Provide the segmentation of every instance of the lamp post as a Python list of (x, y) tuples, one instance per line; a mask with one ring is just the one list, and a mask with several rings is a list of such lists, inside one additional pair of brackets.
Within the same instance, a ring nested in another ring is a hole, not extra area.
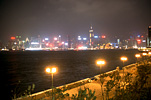
[(124, 76), (124, 62), (128, 60), (128, 58), (124, 56), (120, 58), (121, 60), (122, 62), (123, 60), (123, 78)]
[(98, 60), (97, 59), (96, 64), (100, 66), (100, 75), (101, 73), (101, 66), (105, 65), (105, 61), (103, 60)]
[(147, 54), (148, 53), (142, 53), (142, 55), (145, 61)]
[(123, 68), (124, 66), (124, 61), (127, 61), (128, 59), (129, 58), (122, 56), (124, 57), (119, 58), (123, 61)]
[[(105, 65), (106, 62), (103, 60), (98, 60), (97, 59), (96, 64), (100, 66), (100, 77), (101, 75), (101, 68), (104, 64)], [(103, 99), (104, 100), (103, 87), (103, 82), (101, 86), (102, 91), (102, 95)], [(101, 77), (100, 78), (101, 80)]]
[(148, 52), (149, 57), (149, 59), (151, 55), (151, 51)]
[(138, 58), (142, 57), (141, 56), (140, 54), (135, 54), (136, 59), (137, 57), (136, 66), (138, 65)]
[(57, 72), (56, 71), (56, 68), (52, 67), (54, 68), (48, 68), (50, 67), (46, 68), (46, 72), (49, 73), (51, 73), (52, 75), (52, 100), (54, 100), (53, 94), (53, 73)]
[(138, 58), (142, 57), (139, 55), (141, 54), (135, 54), (136, 59), (137, 57), (137, 61), (138, 63)]

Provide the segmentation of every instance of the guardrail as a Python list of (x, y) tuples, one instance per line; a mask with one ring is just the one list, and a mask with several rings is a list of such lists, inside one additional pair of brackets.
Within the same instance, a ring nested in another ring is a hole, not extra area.
[[(69, 90), (76, 87), (86, 84), (92, 82), (92, 80), (98, 80), (100, 77), (100, 75), (107, 74), (112, 74), (114, 72), (119, 71), (119, 67), (115, 68), (117, 69), (101, 74), (97, 75), (93, 77), (84, 79), (71, 83), (67, 84), (57, 87), (55, 88), (61, 88), (59, 89), (64, 88), (65, 88)], [(53, 89), (50, 89), (46, 90), (36, 93), (29, 95), (25, 97), (22, 97), (16, 99), (18, 100), (33, 100), (40, 99), (44, 97), (45, 97), (47, 92), (51, 92), (52, 90)], [(129, 69), (127, 68), (135, 67), (136, 63), (132, 64), (131, 64), (127, 66), (123, 67), (124, 68)]]

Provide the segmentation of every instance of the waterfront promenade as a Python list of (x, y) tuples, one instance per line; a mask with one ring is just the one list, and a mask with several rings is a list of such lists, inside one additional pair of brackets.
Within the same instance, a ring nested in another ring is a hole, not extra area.
[[(95, 91), (95, 96), (97, 97), (96, 100), (103, 100), (101, 89), (101, 84), (99, 78), (98, 80), (94, 81), (96, 80), (92, 80), (92, 82), (90, 83), (85, 84), (85, 85), (74, 88), (70, 90), (68, 90), (64, 93), (69, 93), (70, 95), (71, 97), (72, 95), (73, 94), (78, 94), (78, 90), (81, 88), (84, 89), (85, 87), (91, 89), (93, 91)], [(133, 74), (134, 76), (136, 73), (136, 69), (137, 71), (135, 64), (133, 64), (129, 66), (131, 67), (129, 68), (124, 70), (124, 73), (127, 73), (128, 72)], [(109, 75), (108, 77), (103, 78), (105, 79), (103, 87), (103, 91), (105, 88), (106, 83), (110, 80), (110, 79)], [(115, 89), (112, 89), (114, 90), (109, 92), (109, 96), (110, 98), (114, 96), (115, 92)], [(123, 70), (120, 70), (119, 73), (122, 78), (123, 76)], [(106, 95), (104, 95), (104, 100), (106, 100)]]
[[(82, 85), (74, 87), (74, 88), (69, 89), (63, 93), (69, 93), (69, 97), (66, 97), (65, 100), (70, 100), (70, 99), (73, 93), (74, 94), (78, 94), (78, 91), (81, 87), (81, 89), (88, 88), (92, 90), (93, 91), (95, 91), (95, 96), (97, 97), (96, 100), (103, 100), (100, 80), (98, 76), (100, 75), (97, 75), (92, 78), (90, 78), (78, 81), (78, 82), (71, 83), (66, 85), (65, 86), (68, 87), (72, 85), (76, 86), (74, 85), (76, 84), (86, 80), (87, 82), (88, 80), (88, 82)], [(39, 99), (42, 100), (40, 99), (52, 100), (50, 96), (46, 96), (46, 92), (51, 91), (51, 89), (47, 90), (33, 94), (29, 97), (21, 98), (17, 100), (35, 100)], [(136, 64), (130, 64), (132, 65), (125, 66), (124, 69), (124, 73), (130, 72), (130, 74), (131, 72), (134, 77), (135, 75), (137, 70), (136, 68)], [(110, 74), (116, 71), (118, 71), (120, 76), (123, 77), (123, 70), (119, 70), (119, 68), (116, 69), (112, 71), (104, 73), (106, 74)], [(106, 83), (110, 80), (110, 77), (108, 76), (104, 78), (104, 80), (103, 91), (104, 91)], [(109, 96), (110, 98), (114, 96), (115, 92), (115, 90), (113, 87), (112, 91), (109, 92)], [(106, 99), (106, 96), (104, 92), (104, 100)], [(59, 88), (63, 87), (63, 86), (59, 86), (61, 87), (57, 87)]]

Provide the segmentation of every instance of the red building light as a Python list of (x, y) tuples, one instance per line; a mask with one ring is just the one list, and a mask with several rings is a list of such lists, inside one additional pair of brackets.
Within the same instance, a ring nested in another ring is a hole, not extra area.
[(102, 38), (106, 38), (106, 36), (102, 35)]
[(137, 39), (137, 43), (140, 44), (141, 44), (141, 40), (139, 39)]
[(15, 40), (15, 37), (11, 37), (11, 40)]

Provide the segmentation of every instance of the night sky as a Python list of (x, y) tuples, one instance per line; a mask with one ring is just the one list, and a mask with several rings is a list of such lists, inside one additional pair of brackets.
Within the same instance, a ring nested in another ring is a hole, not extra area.
[(130, 35), (135, 34), (146, 34), (147, 32), (148, 25), (151, 25), (151, 0), (0, 0), (0, 42), (7, 42), (10, 38), (10, 36), (22, 35), (23, 38), (28, 37), (40, 35), (43, 36), (49, 36), (49, 37), (61, 34), (67, 36), (65, 35), (77, 36), (81, 34), (87, 35), (91, 24), (94, 30), (94, 34), (102, 34), (107, 36), (111, 38), (111, 37), (116, 36), (120, 38), (129, 38)]

